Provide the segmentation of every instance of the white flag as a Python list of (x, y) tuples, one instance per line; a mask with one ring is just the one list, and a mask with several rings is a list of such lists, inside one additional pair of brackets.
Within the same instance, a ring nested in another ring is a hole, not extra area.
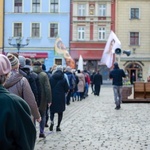
[(101, 64), (105, 64), (108, 68), (112, 68), (111, 67), (113, 63), (113, 56), (116, 48), (121, 48), (121, 43), (114, 32), (112, 31), (111, 31), (105, 47), (103, 53), (101, 60)]
[(83, 71), (83, 59), (81, 55), (80, 54), (78, 65), (78, 70)]

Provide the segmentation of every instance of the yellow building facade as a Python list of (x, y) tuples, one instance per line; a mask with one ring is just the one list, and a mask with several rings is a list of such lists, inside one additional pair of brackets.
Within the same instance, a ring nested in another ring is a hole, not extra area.
[(4, 6), (3, 8), (4, 4), (4, 1), (2, 0), (0, 2), (0, 53), (4, 52), (3, 51), (3, 30), (4, 18), (3, 20), (4, 16)]
[(117, 36), (121, 42), (121, 47), (122, 51), (127, 50), (131, 50), (131, 55), (129, 56), (124, 55), (123, 53), (119, 56), (117, 57), (120, 57), (120, 67), (126, 70), (126, 72), (131, 80), (132, 76), (134, 76), (135, 80), (138, 81), (144, 80), (145, 81), (147, 80), (147, 76), (150, 75), (150, 16), (149, 18), (150, 10), (150, 0), (116, 0), (116, 30), (115, 32)]

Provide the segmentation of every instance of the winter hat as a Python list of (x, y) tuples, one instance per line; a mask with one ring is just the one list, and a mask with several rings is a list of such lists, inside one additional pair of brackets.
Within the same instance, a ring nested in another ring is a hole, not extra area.
[(17, 57), (10, 53), (8, 53), (7, 56), (11, 64), (13, 70), (14, 69), (18, 69), (19, 67), (19, 61)]
[(23, 68), (26, 64), (26, 58), (23, 56), (18, 56), (20, 65), (20, 68)]
[(5, 55), (1, 54), (0, 55), (0, 75), (4, 75), (9, 73), (10, 72), (12, 68), (11, 69), (11, 64), (9, 60)]
[(30, 58), (26, 58), (26, 65), (27, 65), (31, 66), (32, 64), (32, 60)]

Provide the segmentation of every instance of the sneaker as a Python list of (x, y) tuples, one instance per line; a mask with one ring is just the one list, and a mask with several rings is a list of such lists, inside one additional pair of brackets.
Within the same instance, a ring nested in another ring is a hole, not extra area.
[(51, 123), (50, 127), (49, 128), (50, 131), (53, 131), (53, 126), (55, 125)]
[(40, 133), (39, 136), (39, 138), (46, 138), (45, 134), (44, 133)]
[(57, 132), (61, 131), (60, 127), (57, 126), (56, 129)]

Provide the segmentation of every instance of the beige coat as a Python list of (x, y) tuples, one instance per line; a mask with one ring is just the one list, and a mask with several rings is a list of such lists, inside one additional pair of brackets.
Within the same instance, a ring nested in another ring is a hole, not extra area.
[(15, 94), (19, 96), (25, 100), (29, 106), (31, 110), (31, 112), (33, 116), (35, 119), (39, 119), (40, 117), (40, 115), (37, 104), (35, 100), (35, 98), (30, 86), (27, 79), (20, 74), (19, 73), (18, 71), (14, 70), (10, 73), (10, 77), (7, 80), (4, 86), (8, 91)]
[(76, 73), (77, 78), (78, 76), (79, 82), (77, 86), (78, 88), (78, 92), (84, 92), (85, 82), (85, 77), (83, 73)]

